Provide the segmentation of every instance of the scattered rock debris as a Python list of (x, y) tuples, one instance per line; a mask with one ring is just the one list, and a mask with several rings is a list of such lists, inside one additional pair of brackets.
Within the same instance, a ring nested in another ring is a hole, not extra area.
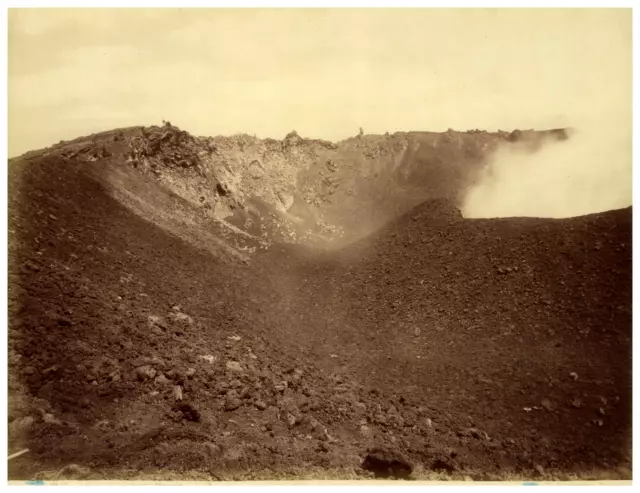
[(491, 152), (502, 145), (524, 145), (529, 134), (501, 132), (396, 133), (385, 136), (364, 135), (335, 144), (291, 134), (283, 141), (248, 136), (196, 138), (169, 124), (158, 127), (139, 127), (82, 138), (11, 160), (9, 171), (9, 446), (12, 451), (29, 447), (31, 454), (9, 461), (10, 478), (33, 478), (29, 464), (51, 470), (89, 456), (91, 470), (68, 469), (69, 476), (92, 476), (91, 471), (157, 468), (167, 474), (187, 469), (226, 478), (247, 470), (257, 478), (298, 467), (406, 479), (436, 472), (458, 477), (478, 468), (488, 471), (480, 479), (500, 474), (551, 477), (580, 463), (595, 470), (606, 460), (608, 474), (628, 464), (630, 384), (623, 375), (630, 361), (631, 209), (560, 220), (528, 218), (465, 219), (454, 201)]

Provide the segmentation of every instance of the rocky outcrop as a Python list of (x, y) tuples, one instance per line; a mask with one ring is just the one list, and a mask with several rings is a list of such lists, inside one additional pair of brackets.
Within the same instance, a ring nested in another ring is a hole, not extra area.
[(267, 246), (274, 241), (315, 245), (350, 242), (367, 234), (425, 200), (438, 199), (458, 201), (493, 151), (501, 145), (521, 145), (523, 141), (537, 148), (548, 138), (563, 139), (569, 134), (563, 130), (489, 133), (482, 131), (457, 132), (451, 129), (444, 133), (414, 132), (379, 135), (361, 135), (336, 143), (302, 137), (294, 129), (281, 141), (240, 134), (229, 137), (195, 137), (165, 121), (162, 126), (140, 127), (104, 133), (55, 146), (56, 151), (69, 160), (125, 162), (140, 173), (146, 174), (195, 209), (232, 231), (248, 233)]

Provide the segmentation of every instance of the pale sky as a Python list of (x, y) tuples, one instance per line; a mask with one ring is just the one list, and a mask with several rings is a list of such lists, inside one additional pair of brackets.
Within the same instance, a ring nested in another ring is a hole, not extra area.
[(339, 140), (356, 134), (361, 126), (367, 134), (415, 130), (547, 128), (578, 125), (585, 120), (607, 122), (631, 129), (631, 10), (429, 9), (289, 9), (269, 10), (247, 9), (11, 9), (9, 13), (9, 156), (13, 156), (71, 138), (123, 126), (160, 124), (163, 118), (196, 135), (228, 135), (240, 132), (281, 139), (294, 128), (303, 136)]

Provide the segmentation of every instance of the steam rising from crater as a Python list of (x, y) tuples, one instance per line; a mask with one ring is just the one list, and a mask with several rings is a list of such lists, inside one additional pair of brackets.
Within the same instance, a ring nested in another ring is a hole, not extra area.
[(576, 216), (628, 207), (632, 202), (632, 188), (631, 131), (624, 118), (585, 122), (571, 132), (569, 139), (559, 141), (547, 139), (538, 150), (532, 150), (525, 144), (504, 144), (490, 157), (487, 167), (477, 183), (468, 190), (463, 206), (463, 215), (468, 218), (480, 218), (521, 216), (559, 218)]

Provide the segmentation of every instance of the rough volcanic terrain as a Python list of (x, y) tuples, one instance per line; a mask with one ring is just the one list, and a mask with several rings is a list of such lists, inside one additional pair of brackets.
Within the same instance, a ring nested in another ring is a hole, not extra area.
[(9, 454), (28, 448), (28, 452), (9, 461), (9, 479), (187, 479), (222, 480), (288, 478), (509, 479), (631, 479), (631, 208), (563, 220), (526, 218), (464, 219), (458, 209), (465, 192), (497, 146), (526, 145), (533, 152), (550, 140), (567, 140), (567, 132), (419, 132), (377, 136), (364, 135), (336, 143), (305, 139), (293, 132), (280, 141), (247, 136), (199, 138), (168, 124), (111, 131), (66, 142), (9, 161)]

